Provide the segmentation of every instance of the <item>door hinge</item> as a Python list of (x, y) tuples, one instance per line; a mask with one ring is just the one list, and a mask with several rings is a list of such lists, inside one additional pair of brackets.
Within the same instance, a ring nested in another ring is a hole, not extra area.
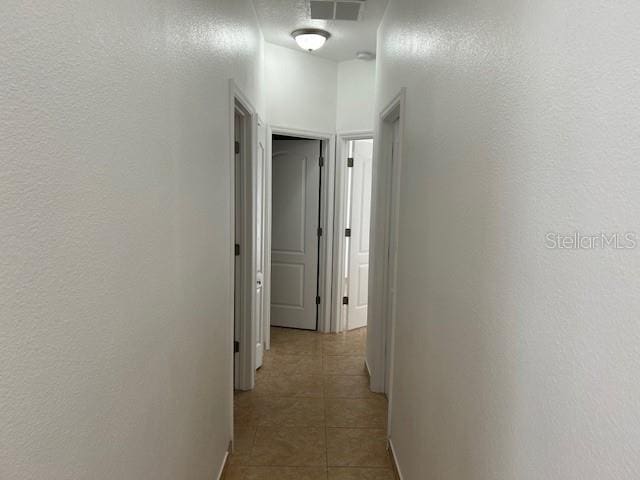
[(323, 230), (320, 226), (317, 230), (317, 236), (320, 237), (323, 235)]
[(239, 342), (240, 341), (234, 341), (234, 353), (238, 353), (240, 349)]
[(353, 167), (354, 165), (354, 159), (353, 157), (349, 157), (347, 160), (347, 167)]
[(320, 305), (321, 301), (321, 297), (320, 296), (316, 296), (316, 305)]
[(344, 296), (342, 300), (342, 304), (344, 305), (348, 305), (349, 303), (349, 298), (348, 296)]
[(240, 256), (240, 246), (239, 244), (235, 244), (235, 256)]
[(351, 237), (351, 228), (346, 228), (345, 231), (345, 237)]
[(235, 154), (239, 154), (240, 152), (240, 144), (237, 140), (234, 145), (235, 150)]
[(324, 158), (325, 157), (321, 156), (319, 158), (319, 166), (322, 167), (324, 166)]

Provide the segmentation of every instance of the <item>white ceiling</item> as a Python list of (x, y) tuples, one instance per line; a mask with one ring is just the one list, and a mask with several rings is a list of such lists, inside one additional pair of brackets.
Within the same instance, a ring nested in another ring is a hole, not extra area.
[(257, 14), (266, 41), (295, 49), (300, 49), (290, 35), (293, 30), (306, 27), (322, 28), (330, 32), (332, 36), (322, 48), (312, 54), (336, 61), (355, 59), (357, 51), (366, 51), (375, 52), (376, 46), (376, 33), (386, 7), (388, 0), (365, 0), (361, 18), (358, 22), (334, 20), (311, 20), (309, 0), (254, 0)]

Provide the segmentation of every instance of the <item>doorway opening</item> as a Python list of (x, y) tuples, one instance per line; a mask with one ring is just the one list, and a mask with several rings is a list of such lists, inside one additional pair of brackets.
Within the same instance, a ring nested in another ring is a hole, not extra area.
[(322, 187), (324, 166), (323, 149), (323, 140), (277, 134), (272, 136), (272, 161), (271, 178), (272, 182), (271, 262), (271, 326), (317, 331), (321, 297), (320, 272), (320, 260), (322, 235)]
[(334, 324), (332, 330), (336, 332), (349, 331), (367, 326), (368, 306), (369, 251), (373, 158), (373, 134), (369, 132), (359, 134), (343, 135), (339, 137), (338, 165), (336, 179), (336, 244), (334, 263)]
[(230, 147), (231, 155), (231, 198), (233, 217), (231, 233), (232, 237), (233, 307), (233, 384), (235, 389), (246, 390), (254, 387), (254, 378), (251, 367), (256, 361), (256, 330), (251, 326), (255, 318), (255, 299), (254, 290), (256, 283), (256, 243), (254, 239), (257, 228), (256, 208), (254, 202), (254, 143), (256, 135), (257, 117), (252, 107), (232, 81), (231, 84), (231, 113), (232, 143)]
[[(265, 126), (232, 80), (230, 101), (232, 220), (231, 242), (235, 249), (231, 254), (232, 279), (230, 293), (233, 299), (233, 365), (232, 377), (235, 390), (252, 390), (255, 385), (256, 370), (262, 366), (265, 352), (271, 348), (272, 310), (275, 324), (294, 329), (329, 332), (331, 309), (331, 254), (333, 234), (333, 178), (335, 171), (335, 139), (333, 135)], [(292, 158), (304, 156), (305, 162), (297, 162)], [(273, 172), (276, 168), (274, 184)]]

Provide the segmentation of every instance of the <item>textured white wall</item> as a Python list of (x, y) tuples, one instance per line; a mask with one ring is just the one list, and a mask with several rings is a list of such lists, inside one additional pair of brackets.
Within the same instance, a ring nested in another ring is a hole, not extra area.
[(357, 59), (339, 63), (337, 75), (337, 106), (336, 123), (338, 132), (373, 131), (374, 127), (375, 70), (375, 62), (358, 60)]
[(265, 91), (268, 124), (284, 127), (321, 132), (336, 132), (337, 77), (338, 63), (300, 51), (268, 43), (265, 46)]
[(250, 0), (207, 2), (168, 0), (62, 2), (5, 0), (0, 8), (0, 294), (0, 471), (1, 479), (214, 479), (230, 439), (231, 387), (229, 244), (228, 78), (234, 77), (260, 109), (263, 48)]
[(640, 477), (640, 249), (579, 251), (545, 249), (546, 232), (640, 232), (637, 215), (640, 210), (640, 28), (640, 3), (635, 0), (538, 1), (394, 0), (390, 5), (379, 37), (377, 112), (404, 86), (408, 87), (402, 186), (394, 397), (391, 432), (405, 479), (478, 480), (633, 480)]
[(265, 42), (265, 91), (268, 122), (273, 125), (305, 130), (324, 132), (347, 132), (373, 130), (373, 112), (375, 93), (375, 62), (368, 62), (353, 60), (338, 63), (300, 51), (283, 47)]

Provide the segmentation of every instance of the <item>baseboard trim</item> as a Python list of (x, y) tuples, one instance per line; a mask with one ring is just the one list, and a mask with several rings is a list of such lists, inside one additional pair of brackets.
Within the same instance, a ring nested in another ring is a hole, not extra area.
[(225, 470), (226, 470), (229, 458), (229, 453), (228, 450), (225, 454), (221, 467), (217, 476), (217, 480), (221, 480), (224, 478)]
[(391, 456), (392, 466), (398, 479), (400, 480), (404, 480), (404, 478), (401, 472), (398, 462), (394, 447), (392, 442), (391, 439), (388, 439), (388, 447), (391, 453)]
[(371, 371), (367, 360), (365, 357), (365, 363), (366, 369), (368, 373), (369, 378), (371, 378)]

